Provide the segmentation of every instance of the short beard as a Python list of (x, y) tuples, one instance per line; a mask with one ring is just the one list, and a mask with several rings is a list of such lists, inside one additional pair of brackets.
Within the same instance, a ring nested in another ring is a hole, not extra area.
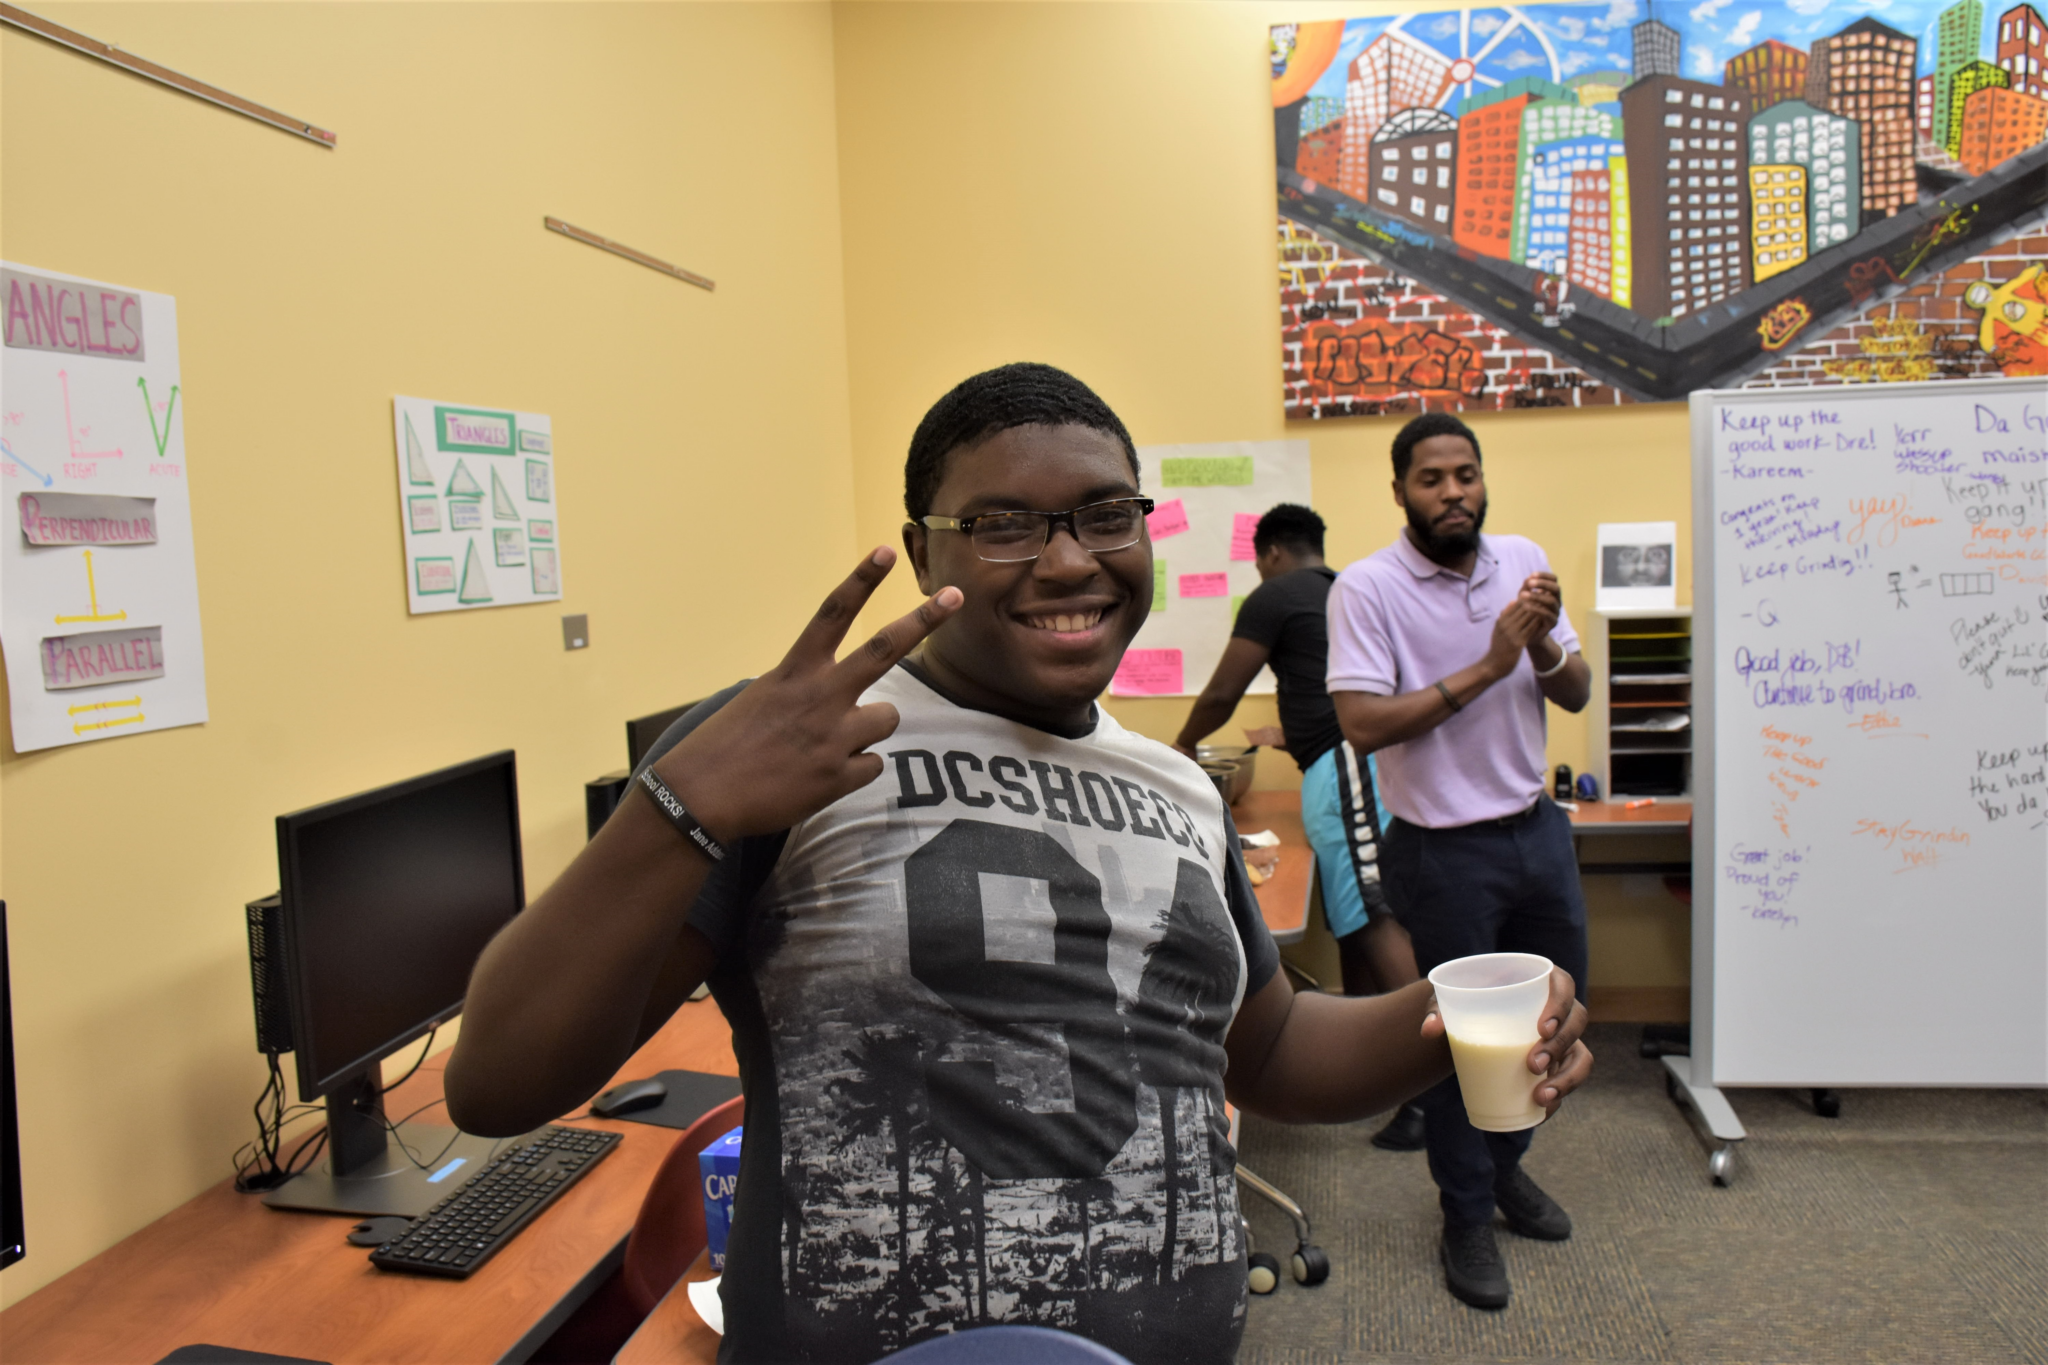
[(1476, 552), (1480, 544), (1480, 533), (1486, 517), (1487, 505), (1483, 500), (1472, 512), (1472, 523), (1468, 529), (1447, 534), (1437, 533), (1412, 505), (1405, 509), (1409, 526), (1420, 549), (1428, 559), (1439, 564), (1450, 564)]

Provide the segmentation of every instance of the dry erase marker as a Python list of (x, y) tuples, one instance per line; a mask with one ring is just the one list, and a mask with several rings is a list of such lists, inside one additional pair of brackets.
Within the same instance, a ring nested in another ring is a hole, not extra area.
[(1625, 802), (1625, 810), (1632, 810), (1657, 804), (1653, 796)]

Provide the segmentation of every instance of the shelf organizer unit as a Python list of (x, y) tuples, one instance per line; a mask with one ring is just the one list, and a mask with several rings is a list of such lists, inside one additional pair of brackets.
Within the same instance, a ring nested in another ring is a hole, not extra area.
[(1650, 796), (1673, 798), (1690, 796), (1693, 743), (1692, 702), (1691, 607), (1595, 612), (1596, 624), (1587, 643), (1595, 683), (1590, 741), (1592, 768), (1601, 779), (1603, 798), (1613, 800)]

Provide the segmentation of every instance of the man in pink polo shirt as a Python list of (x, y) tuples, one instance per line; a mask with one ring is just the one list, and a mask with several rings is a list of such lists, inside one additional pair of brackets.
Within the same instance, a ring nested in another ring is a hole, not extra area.
[[(1577, 713), (1590, 698), (1590, 677), (1542, 548), (1521, 537), (1480, 534), (1488, 507), (1478, 442), (1468, 427), (1449, 414), (1428, 414), (1408, 423), (1393, 441), (1394, 495), (1409, 524), (1393, 544), (1344, 569), (1330, 592), (1328, 685), (1345, 738), (1361, 753), (1376, 753), (1388, 821), (1381, 856), (1382, 880), (1395, 917), (1408, 930), (1421, 971), (1462, 956), (1497, 951), (1540, 953), (1572, 976), (1584, 1000), (1587, 957), (1585, 915), (1568, 819), (1544, 794), (1546, 700)], [(1426, 1144), (1445, 1219), (1442, 1256), (1450, 1292), (1475, 1307), (1502, 1308), (1510, 1290), (1492, 1226), (1497, 1209), (1513, 1233), (1556, 1242), (1570, 1237), (1571, 1219), (1519, 1166), (1533, 1133), (1483, 1133), (1470, 1126), (1454, 1076), (1424, 1094)]]

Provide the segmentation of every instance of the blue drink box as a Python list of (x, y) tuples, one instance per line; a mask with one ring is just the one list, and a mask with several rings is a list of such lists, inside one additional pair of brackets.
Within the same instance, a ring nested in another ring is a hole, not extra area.
[(700, 1177), (703, 1188), (709, 1259), (712, 1270), (722, 1273), (740, 1163), (743, 1127), (734, 1128), (705, 1147), (699, 1154)]

